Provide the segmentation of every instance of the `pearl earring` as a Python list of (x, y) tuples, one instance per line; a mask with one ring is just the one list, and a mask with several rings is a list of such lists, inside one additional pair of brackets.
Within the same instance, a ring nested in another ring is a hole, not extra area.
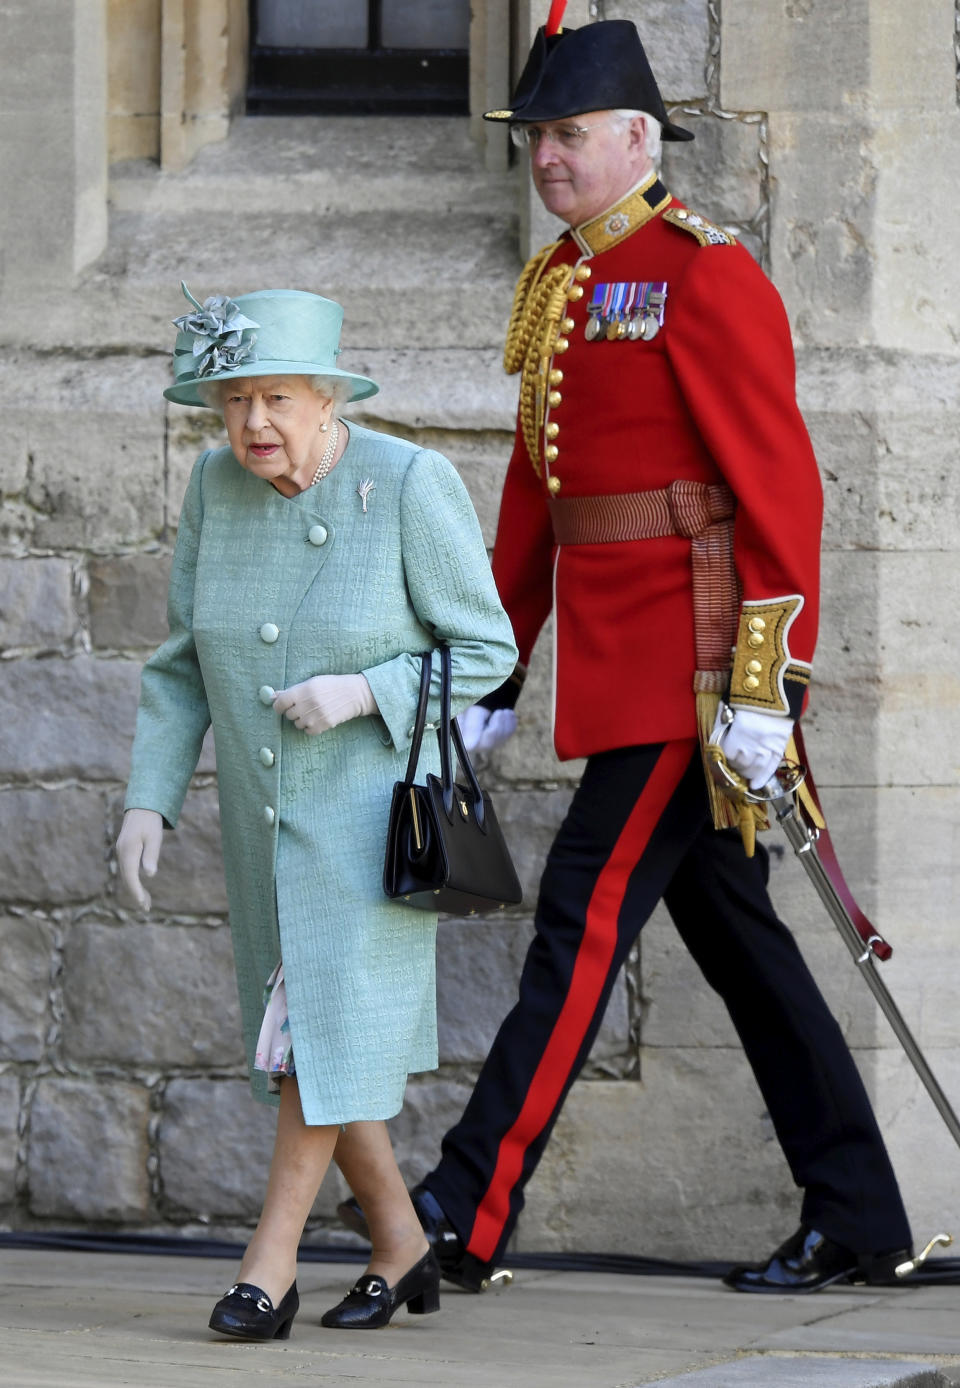
[(328, 432), (328, 423), (324, 422), (320, 427), (320, 432)]

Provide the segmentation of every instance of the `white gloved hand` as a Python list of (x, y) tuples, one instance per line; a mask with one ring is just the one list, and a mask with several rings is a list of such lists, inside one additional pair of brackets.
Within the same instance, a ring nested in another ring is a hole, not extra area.
[(711, 741), (717, 743), (723, 750), (728, 762), (747, 780), (751, 789), (760, 789), (770, 781), (781, 761), (793, 728), (793, 722), (790, 718), (777, 716), (760, 710), (739, 707), (732, 709), (734, 720), (728, 723), (724, 719), (725, 706), (721, 705), (711, 736)]
[(140, 877), (140, 867), (148, 878), (156, 875), (163, 837), (163, 818), (157, 811), (136, 808), (125, 811), (116, 847), (119, 871), (122, 883), (139, 908), (145, 912), (150, 911), (151, 899), (149, 892), (143, 887)]
[(274, 709), (294, 723), (297, 728), (311, 735), (320, 734), (356, 717), (378, 713), (378, 706), (366, 678), (361, 674), (347, 675), (324, 675), (316, 676), (276, 693), (273, 703)]
[(511, 709), (500, 709), (492, 711), (481, 705), (472, 705), (457, 717), (466, 748), (469, 753), (491, 751), (502, 744), (516, 731), (517, 719), (515, 712)]

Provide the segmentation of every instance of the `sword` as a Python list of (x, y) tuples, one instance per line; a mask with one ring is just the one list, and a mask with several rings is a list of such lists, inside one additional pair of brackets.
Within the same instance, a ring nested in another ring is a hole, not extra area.
[[(859, 927), (821, 859), (817, 845), (822, 830), (803, 819), (797, 789), (807, 776), (805, 768), (783, 761), (772, 779), (758, 792), (751, 791), (745, 780), (728, 763), (720, 745), (712, 741), (706, 748), (707, 763), (716, 783), (739, 805), (765, 805), (773, 813), (861, 973), (956, 1144), (960, 1147), (960, 1121), (876, 967), (876, 958), (887, 959), (893, 950), (875, 931), (856, 906), (836, 864), (835, 873), (860, 922)], [(906, 1277), (922, 1263), (935, 1245), (952, 1243), (950, 1234), (938, 1234), (917, 1257), (895, 1268), (897, 1277)]]

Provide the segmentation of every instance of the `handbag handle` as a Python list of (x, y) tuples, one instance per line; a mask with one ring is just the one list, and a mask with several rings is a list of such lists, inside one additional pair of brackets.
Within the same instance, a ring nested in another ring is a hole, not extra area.
[(422, 742), (428, 705), (431, 679), (432, 657), (430, 652), (421, 654), (421, 664), (420, 687), (408, 761), (404, 782), (405, 787), (411, 786), (415, 778)]
[(441, 662), (441, 725), (438, 731), (441, 761), (441, 776), (444, 811), (450, 821), (453, 817), (454, 795), (451, 750), (452, 740), (460, 767), (472, 790), (474, 814), (478, 827), (484, 829), (484, 809), (483, 794), (463, 740), (459, 724), (451, 718), (451, 658), (449, 648), (445, 643), (439, 646)]

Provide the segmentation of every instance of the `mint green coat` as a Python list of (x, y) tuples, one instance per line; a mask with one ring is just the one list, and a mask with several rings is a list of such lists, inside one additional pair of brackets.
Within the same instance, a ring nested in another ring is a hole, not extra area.
[[(251, 1066), (263, 1013), (263, 984), (283, 956), (292, 1039), (304, 1116), (310, 1125), (387, 1118), (400, 1110), (407, 1074), (436, 1067), (435, 916), (385, 899), (380, 881), (392, 784), (404, 773), (419, 681), (419, 654), (444, 639), (451, 647), (455, 712), (506, 679), (517, 660), (511, 627), (498, 599), (475, 513), (455, 470), (443, 456), (351, 424), (350, 441), (339, 463), (322, 483), (289, 500), (238, 464), (229, 448), (205, 452), (195, 464), (183, 505), (169, 589), (169, 638), (144, 667), (126, 806), (153, 809), (175, 826), (208, 724), (215, 736), (225, 873), (247, 1058), (256, 1097), (267, 1098), (265, 1076)], [(272, 693), (320, 673), (365, 673), (381, 712), (311, 737), (272, 709)], [(436, 739), (427, 735), (420, 772), (436, 766)], [(358, 486), (372, 482), (364, 511)], [(437, 718), (436, 674), (429, 718)]]

